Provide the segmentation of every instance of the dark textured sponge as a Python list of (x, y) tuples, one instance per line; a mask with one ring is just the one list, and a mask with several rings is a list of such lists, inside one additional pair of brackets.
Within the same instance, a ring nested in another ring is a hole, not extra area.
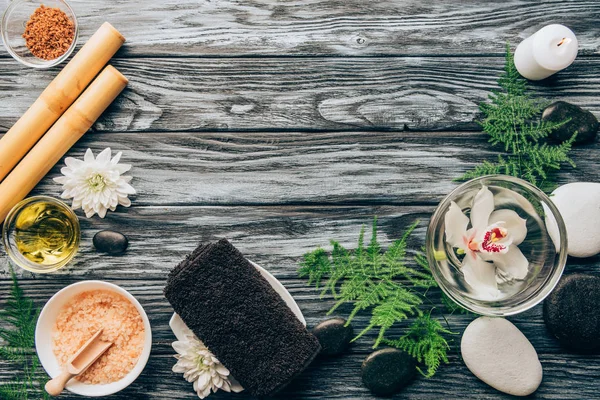
[(308, 366), (320, 351), (319, 342), (306, 329), (271, 286), (240, 252), (224, 239), (214, 244), (200, 246), (170, 273), (165, 290), (165, 296), (185, 323), (207, 346), (247, 391), (257, 398), (273, 395), (285, 386)]

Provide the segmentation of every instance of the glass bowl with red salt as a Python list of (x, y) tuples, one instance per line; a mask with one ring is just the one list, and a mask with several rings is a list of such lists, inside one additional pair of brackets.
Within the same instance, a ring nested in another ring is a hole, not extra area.
[(53, 67), (65, 61), (75, 49), (78, 37), (78, 26), (76, 16), (70, 5), (65, 0), (13, 0), (9, 4), (2, 17), (0, 31), (4, 45), (10, 55), (24, 65), (35, 68), (42, 69)]

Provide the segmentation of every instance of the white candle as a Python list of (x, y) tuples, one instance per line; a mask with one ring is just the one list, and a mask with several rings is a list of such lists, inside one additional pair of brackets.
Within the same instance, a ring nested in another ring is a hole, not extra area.
[(578, 49), (578, 42), (576, 37), (570, 29), (560, 24), (553, 24), (544, 27), (520, 43), (516, 49), (514, 57), (514, 62), (517, 69), (522, 76), (531, 80), (541, 80), (571, 65), (576, 57)]

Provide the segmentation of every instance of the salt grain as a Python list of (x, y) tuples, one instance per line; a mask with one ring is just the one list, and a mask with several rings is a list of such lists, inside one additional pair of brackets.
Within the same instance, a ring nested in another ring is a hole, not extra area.
[(143, 348), (145, 335), (144, 323), (140, 314), (134, 305), (122, 295), (111, 291), (103, 290), (96, 290), (82, 293), (74, 297), (61, 309), (54, 327), (53, 338), (53, 351), (60, 365), (65, 365), (71, 356), (75, 354), (92, 335), (102, 328), (101, 340), (113, 342), (112, 346), (86, 371), (75, 379), (88, 384), (105, 384), (118, 381), (127, 375), (136, 365)]
[(26, 45), (33, 55), (41, 59), (50, 60), (56, 59), (66, 53), (74, 40), (75, 28), (74, 23), (65, 12), (58, 8), (47, 7), (42, 5), (34, 11), (26, 25), (23, 37), (26, 41)]

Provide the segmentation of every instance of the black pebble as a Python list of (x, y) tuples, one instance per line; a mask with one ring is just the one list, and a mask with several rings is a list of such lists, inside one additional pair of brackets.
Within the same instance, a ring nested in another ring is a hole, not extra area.
[(546, 299), (544, 305), (544, 319), (548, 329), (560, 342), (565, 347), (582, 352), (597, 352), (600, 348), (600, 276), (573, 274), (563, 277), (554, 290)]
[(322, 348), (321, 354), (326, 355), (338, 355), (344, 352), (348, 347), (354, 335), (353, 327), (350, 325), (346, 327), (346, 320), (342, 318), (332, 318), (321, 322), (313, 329), (312, 334), (316, 336)]
[(414, 378), (416, 371), (416, 366), (414, 358), (404, 351), (392, 348), (387, 348), (371, 353), (364, 361), (362, 365), (362, 379), (364, 384), (373, 394), (381, 396), (388, 396), (398, 392), (403, 388)]
[(575, 144), (591, 143), (595, 141), (599, 127), (599, 122), (592, 113), (577, 106), (563, 101), (558, 101), (548, 106), (544, 111), (542, 117), (542, 121), (560, 122), (568, 118), (571, 118), (570, 122), (562, 126), (550, 134), (550, 138), (560, 142), (563, 142), (571, 138), (576, 131), (577, 135)]
[(123, 253), (127, 249), (128, 245), (128, 240), (126, 236), (118, 232), (106, 230), (104, 230), (97, 233), (93, 238), (93, 244), (96, 249), (100, 252), (107, 253), (111, 255), (115, 255)]

